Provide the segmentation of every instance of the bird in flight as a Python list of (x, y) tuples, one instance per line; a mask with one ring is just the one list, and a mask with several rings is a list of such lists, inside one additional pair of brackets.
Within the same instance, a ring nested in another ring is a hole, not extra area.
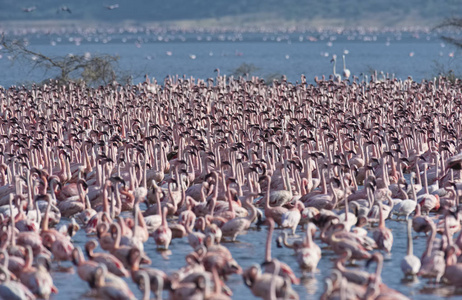
[(69, 7), (65, 6), (60, 6), (62, 7), (58, 8), (57, 13), (59, 13), (61, 11), (65, 12), (72, 13)]
[(36, 10), (36, 6), (30, 6), (32, 7), (23, 8), (22, 11), (27, 13), (32, 12)]
[(119, 8), (119, 4), (111, 4), (113, 5), (108, 5), (104, 7), (107, 8), (109, 10), (113, 10)]

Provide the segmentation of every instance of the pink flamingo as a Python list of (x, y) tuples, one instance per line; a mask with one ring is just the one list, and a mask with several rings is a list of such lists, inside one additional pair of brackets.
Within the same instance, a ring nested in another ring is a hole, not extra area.
[(305, 207), (303, 203), (301, 201), (297, 200), (292, 208), (282, 215), (282, 222), (281, 227), (286, 228), (290, 228), (292, 232), (292, 235), (295, 235), (295, 232), (298, 225), (301, 219), (301, 213), (304, 209)]
[(314, 224), (309, 223), (306, 229), (306, 234), (304, 240), (303, 247), (296, 251), (296, 259), (301, 269), (305, 271), (305, 270), (309, 272), (313, 275), (319, 262), (321, 258), (321, 250), (319, 246), (315, 244), (312, 238), (312, 232), (316, 230)]
[[(262, 264), (265, 268), (265, 273), (272, 273), (274, 270), (274, 264), (272, 264), (271, 251), (271, 247), (272, 237), (274, 229), (274, 221), (272, 218), (268, 218), (267, 221), (269, 223), (265, 251), (265, 260)], [(300, 279), (296, 277), (292, 269), (286, 264), (281, 262), (281, 269), (279, 275), (290, 280), (294, 284), (300, 284)]]
[(93, 250), (97, 247), (98, 243), (96, 240), (89, 240), (85, 245), (85, 249), (88, 257), (92, 261), (99, 263), (105, 264), (108, 269), (108, 271), (118, 276), (126, 277), (130, 276), (128, 272), (125, 268), (122, 262), (113, 255), (106, 253), (94, 253)]
[(110, 277), (106, 267), (104, 264), (99, 264), (95, 271), (94, 280), (94, 285), (97, 291), (98, 296), (104, 299), (110, 299), (114, 300), (119, 299), (137, 299), (124, 281), (120, 281), (112, 282), (113, 278)]
[(405, 276), (405, 277), (412, 276), (412, 277), (416, 276), (419, 271), (421, 266), (421, 262), (419, 258), (418, 258), (413, 254), (413, 250), (412, 231), (411, 233), (412, 227), (412, 221), (408, 219), (407, 224), (408, 222), (407, 231), (407, 255), (402, 259), (401, 264), (401, 268)]
[(436, 235), (436, 226), (430, 218), (426, 217), (428, 222), (431, 227), (431, 233), (427, 240), (426, 251), (422, 254), (421, 261), (421, 267), (417, 275), (427, 277), (434, 277), (436, 282), (439, 282), (445, 271), (445, 265), (444, 252), (439, 250), (433, 250), (433, 243), (435, 239)]
[(247, 230), (255, 219), (257, 213), (255, 207), (251, 204), (253, 198), (257, 194), (249, 194), (244, 203), (244, 205), (247, 206), (251, 213), (246, 217), (242, 217), (234, 218), (228, 221), (220, 227), (223, 236), (230, 236), (232, 241), (235, 241), (238, 234), (242, 234), (243, 231)]
[(26, 259), (24, 267), (19, 277), (20, 281), (29, 288), (31, 292), (41, 298), (48, 299), (52, 293), (58, 293), (58, 289), (53, 285), (53, 281), (51, 276), (46, 266), (50, 264), (47, 258), (43, 256), (37, 259), (37, 267), (33, 267), (32, 264), (33, 259), (32, 248), (28, 245)]
[(460, 287), (462, 283), (462, 263), (457, 263), (457, 258), (455, 254), (456, 253), (456, 249), (454, 245), (450, 245), (452, 246), (449, 246), (446, 252), (446, 265), (445, 270), (443, 276), (450, 284), (456, 286), (456, 287)]
[(80, 247), (75, 247), (72, 253), (72, 260), (73, 264), (77, 267), (77, 273), (82, 280), (87, 282), (90, 286), (91, 287), (93, 287), (94, 273), (95, 275), (96, 268), (98, 267), (98, 263), (93, 261), (86, 261), (84, 257), (83, 253)]
[(385, 250), (388, 254), (389, 252), (390, 254), (393, 243), (393, 235), (390, 229), (389, 229), (385, 226), (385, 222), (383, 214), (382, 202), (378, 200), (379, 210), (379, 225), (377, 229), (373, 232), (373, 237), (379, 249)]
[(260, 266), (257, 264), (252, 264), (243, 274), (244, 283), (251, 289), (253, 295), (265, 299), (270, 299), (271, 289), (275, 289), (275, 294), (277, 298), (290, 299), (299, 299), (298, 295), (292, 288), (288, 282), (282, 277), (276, 274), (270, 273), (262, 273)]
[(153, 236), (156, 244), (158, 248), (164, 249), (168, 249), (168, 247), (171, 241), (172, 237), (172, 232), (170, 228), (168, 226), (166, 218), (167, 216), (167, 210), (168, 210), (165, 206), (162, 211), (162, 223), (160, 227), (155, 231), (154, 230)]
[(31, 300), (36, 299), (35, 295), (23, 284), (20, 282), (10, 280), (10, 273), (6, 270), (5, 266), (0, 266), (0, 274), (3, 274), (2, 284), (0, 284), (0, 298), (5, 299), (22, 299)]
[(270, 201), (270, 195), (271, 177), (268, 175), (266, 175), (267, 183), (267, 192), (265, 198), (265, 207), (264, 211), (266, 218), (270, 218), (274, 220), (274, 221), (278, 226), (279, 228), (282, 224), (282, 218), (283, 214), (287, 212), (289, 210), (287, 208), (280, 206), (274, 207), (270, 207), (269, 203)]
[(132, 248), (128, 256), (129, 261), (131, 278), (136, 284), (140, 285), (140, 273), (142, 272), (146, 273), (149, 279), (150, 283), (150, 288), (153, 293), (157, 296), (157, 299), (161, 299), (162, 289), (167, 286), (170, 282), (168, 276), (162, 271), (157, 269), (145, 267), (140, 267), (141, 257), (142, 259), (140, 250), (136, 248)]

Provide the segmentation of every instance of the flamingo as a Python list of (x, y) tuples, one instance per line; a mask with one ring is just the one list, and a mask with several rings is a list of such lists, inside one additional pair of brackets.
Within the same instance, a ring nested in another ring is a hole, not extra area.
[(349, 79), (350, 75), (350, 70), (348, 69), (346, 69), (345, 59), (345, 55), (342, 55), (343, 59), (343, 76), (345, 79)]
[(342, 276), (346, 278), (348, 282), (350, 282), (361, 285), (365, 285), (369, 282), (371, 275), (371, 274), (367, 272), (362, 270), (352, 269), (347, 269), (343, 264), (351, 258), (351, 250), (345, 248), (345, 252), (336, 260), (335, 268), (342, 274)]
[(411, 233), (412, 227), (412, 221), (408, 219), (407, 224), (407, 255), (402, 259), (401, 264), (401, 269), (406, 277), (412, 276), (412, 277), (416, 276), (420, 269), (421, 265), (420, 259), (416, 257), (413, 253), (413, 249), (412, 232)]
[(393, 243), (393, 235), (390, 229), (388, 229), (385, 225), (385, 220), (383, 214), (382, 202), (380, 201), (378, 202), (379, 206), (379, 225), (377, 229), (373, 232), (373, 237), (379, 249), (385, 250), (388, 254), (389, 252), (390, 254)]
[(298, 225), (301, 219), (301, 211), (303, 211), (305, 207), (303, 203), (301, 201), (297, 200), (296, 199), (294, 206), (285, 213), (282, 216), (282, 222), (281, 227), (284, 228), (290, 228), (292, 232), (293, 235), (295, 235), (295, 232)]
[(444, 271), (443, 278), (447, 280), (450, 284), (455, 286), (457, 287), (461, 286), (462, 282), (462, 263), (457, 263), (457, 259), (455, 255), (456, 251), (456, 249), (454, 245), (450, 245), (452, 246), (449, 246), (446, 252), (446, 266)]
[(406, 199), (402, 201), (394, 207), (394, 213), (398, 215), (398, 219), (400, 215), (401, 216), (405, 216), (406, 221), (407, 220), (410, 214), (416, 209), (417, 205), (417, 198), (416, 193), (414, 187), (413, 180), (415, 177), (415, 173), (411, 171), (410, 181), (411, 185), (412, 199)]
[(162, 271), (157, 269), (145, 267), (140, 267), (141, 258), (141, 254), (140, 250), (136, 248), (132, 248), (128, 256), (129, 261), (131, 278), (136, 284), (140, 285), (141, 273), (145, 273), (149, 278), (151, 291), (157, 296), (157, 299), (161, 299), (162, 289), (166, 287), (170, 282), (168, 276)]
[(305, 270), (309, 272), (313, 275), (319, 262), (321, 259), (321, 250), (319, 246), (314, 243), (312, 236), (312, 232), (316, 230), (313, 223), (309, 223), (306, 229), (306, 233), (303, 247), (296, 251), (296, 259), (301, 269), (305, 271)]
[(4, 278), (1, 280), (3, 281), (0, 285), (0, 298), (5, 299), (21, 299), (32, 300), (36, 299), (35, 295), (23, 284), (20, 282), (10, 280), (10, 273), (6, 270), (5, 266), (0, 266), (0, 274), (3, 274)]
[[(268, 232), (266, 241), (265, 254), (265, 260), (262, 264), (264, 268), (265, 273), (272, 273), (274, 270), (274, 264), (272, 264), (271, 251), (271, 245), (272, 237), (274, 229), (274, 221), (272, 218), (268, 218), (267, 221), (269, 223), (268, 228)], [(291, 268), (286, 264), (281, 262), (281, 269), (279, 275), (290, 280), (294, 284), (299, 284), (300, 281), (295, 275)]]
[(439, 250), (433, 250), (433, 243), (435, 239), (436, 233), (436, 226), (427, 216), (427, 221), (431, 227), (431, 233), (427, 240), (426, 249), (421, 258), (421, 267), (418, 273), (419, 276), (434, 277), (436, 282), (439, 282), (445, 271), (445, 265), (444, 252)]
[(270, 192), (271, 180), (271, 176), (267, 175), (266, 174), (267, 184), (267, 192), (265, 198), (265, 210), (264, 208), (265, 217), (273, 219), (276, 224), (277, 224), (279, 228), (282, 224), (282, 218), (283, 214), (287, 212), (289, 210), (287, 208), (279, 206), (275, 207), (270, 207), (269, 203), (270, 201)]
[(216, 268), (213, 268), (212, 271), (213, 280), (214, 284), (215, 287), (213, 292), (208, 294), (207, 297), (207, 299), (219, 300), (229, 300), (232, 298), (222, 292), (222, 283), (220, 278), (219, 277), (218, 272)]
[(157, 247), (162, 249), (167, 250), (172, 238), (172, 232), (170, 228), (168, 226), (166, 218), (168, 209), (165, 207), (161, 210), (162, 216), (162, 223), (160, 227), (155, 231), (154, 230), (153, 236)]
[(104, 299), (109, 299), (113, 300), (122, 299), (136, 299), (136, 298), (129, 288), (125, 282), (121, 280), (117, 280), (116, 282), (112, 282), (113, 278), (108, 277), (110, 274), (104, 264), (99, 264), (95, 271), (94, 280), (94, 285), (96, 289), (98, 296)]
[(383, 256), (379, 252), (375, 252), (369, 261), (367, 265), (372, 261), (376, 261), (377, 265), (375, 275), (372, 281), (368, 286), (365, 294), (363, 299), (384, 299), (389, 298), (387, 299), (408, 300), (410, 299), (399, 292), (395, 290), (390, 288), (382, 282), (381, 277), (383, 266)]
[[(136, 247), (137, 246), (132, 243), (131, 245), (124, 244), (123, 246), (121, 243), (122, 236), (121, 227), (118, 223), (112, 223), (111, 227), (113, 231), (112, 233), (113, 243), (112, 249), (110, 250), (111, 254), (115, 256), (116, 258), (122, 262), (125, 267), (129, 267), (128, 260), (128, 254), (130, 250), (134, 247)], [(145, 257), (147, 256), (143, 256), (143, 257), (147, 262), (151, 261)]]
[[(22, 257), (14, 256), (15, 255), (10, 256), (7, 250), (1, 250), (1, 253), (3, 257), (3, 261), (2, 262), (3, 264), (8, 270), (10, 272), (14, 275), (12, 276), (18, 277), (23, 269), (25, 265), (25, 261)], [(12, 277), (11, 274), (10, 277)]]
[(100, 263), (105, 264), (109, 271), (115, 275), (124, 277), (128, 277), (129, 275), (128, 271), (125, 268), (122, 262), (113, 255), (106, 253), (94, 253), (93, 250), (97, 247), (98, 243), (96, 240), (90, 240), (85, 244), (85, 248), (87, 255), (91, 261), (93, 261), (99, 264)]
[(275, 289), (276, 298), (291, 299), (299, 299), (298, 295), (291, 287), (289, 282), (288, 282), (282, 277), (278, 275), (274, 275), (273, 273), (262, 273), (260, 266), (257, 264), (252, 264), (243, 274), (244, 282), (251, 290), (253, 295), (265, 299), (270, 299), (271, 292), (271, 288)]
[(424, 171), (424, 193), (417, 197), (417, 201), (418, 203), (421, 207), (421, 211), (423, 214), (427, 214), (432, 210), (438, 210), (440, 206), (439, 196), (430, 194), (429, 191), (427, 179), (427, 172), (428, 166), (429, 165), (425, 164)]
[(337, 254), (341, 254), (350, 249), (352, 259), (369, 259), (372, 255), (357, 241), (348, 237), (337, 237), (334, 233), (331, 237), (331, 244), (330, 244), (332, 248)]
[(206, 292), (209, 288), (209, 283), (208, 278), (202, 274), (197, 276), (193, 282), (186, 282), (179, 285), (171, 288), (170, 297), (171, 300), (194, 299), (206, 299)]
[[(203, 244), (206, 236), (203, 232), (194, 232), (193, 230), (195, 217), (193, 215), (189, 215), (187, 219), (186, 221), (185, 219), (185, 229), (187, 233), (188, 237), (188, 242), (193, 249), (196, 249)], [(201, 229), (202, 231), (204, 230), (205, 222), (202, 217), (197, 219), (196, 223), (200, 223), (202, 227)]]
[(51, 264), (45, 256), (41, 256), (37, 258), (37, 266), (33, 268), (32, 263), (33, 257), (32, 248), (28, 245), (26, 259), (24, 267), (19, 277), (20, 281), (29, 288), (31, 292), (41, 298), (48, 299), (52, 293), (58, 293), (58, 289), (53, 285), (53, 280), (46, 265)]
[(73, 252), (74, 247), (69, 238), (60, 233), (54, 229), (49, 229), (49, 217), (51, 206), (51, 201), (48, 197), (48, 203), (43, 222), (42, 223), (42, 229), (40, 233), (43, 243), (46, 247), (50, 248), (56, 260), (61, 261), (71, 260), (72, 250)]
[(250, 210), (250, 214), (246, 217), (242, 217), (234, 218), (228, 221), (220, 227), (223, 236), (227, 237), (227, 236), (231, 237), (231, 241), (235, 241), (238, 234), (242, 234), (243, 231), (248, 229), (253, 221), (256, 219), (257, 212), (255, 207), (251, 204), (253, 198), (257, 194), (249, 194), (244, 203)]
[(333, 55), (333, 59), (332, 57), (331, 64), (333, 61), (333, 77), (334, 81), (339, 82), (341, 81), (341, 75), (337, 73), (336, 72), (336, 64), (337, 56), (335, 55)]
[(72, 261), (75, 266), (77, 266), (77, 273), (82, 280), (87, 282), (90, 286), (90, 287), (94, 287), (94, 281), (93, 283), (95, 271), (99, 264), (97, 262), (91, 261), (86, 261), (84, 257), (83, 253), (80, 247), (76, 246), (78, 247), (75, 247), (72, 253)]

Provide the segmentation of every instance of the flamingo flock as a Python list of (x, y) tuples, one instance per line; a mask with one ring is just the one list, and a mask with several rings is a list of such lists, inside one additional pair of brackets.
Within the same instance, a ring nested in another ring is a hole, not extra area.
[[(441, 77), (429, 82), (417, 83), (411, 80), (361, 81), (355, 76), (351, 82), (339, 80), (316, 80), (316, 84), (281, 82), (266, 83), (255, 76), (249, 80), (218, 75), (208, 80), (167, 78), (160, 84), (149, 79), (137, 85), (114, 84), (93, 88), (79, 84), (0, 88), (0, 274), (0, 299), (47, 299), (59, 292), (51, 274), (62, 272), (76, 272), (82, 284), (87, 283), (92, 297), (107, 299), (136, 299), (127, 282), (132, 280), (141, 291), (144, 299), (230, 299), (234, 292), (227, 284), (230, 277), (238, 277), (254, 296), (266, 299), (300, 299), (295, 286), (318, 276), (318, 264), (333, 258), (331, 274), (323, 274), (325, 286), (321, 299), (408, 299), (405, 295), (386, 285), (382, 278), (385, 261), (392, 255), (401, 257), (402, 276), (409, 280), (419, 279), (459, 287), (462, 269), (459, 197), (462, 183), (461, 102), (460, 82), (452, 83)], [(254, 264), (244, 268), (228, 249), (251, 230), (266, 241), (264, 260), (254, 256)], [(186, 253), (182, 267), (175, 270), (162, 269), (152, 253), (151, 243), (165, 259), (176, 252)], [(272, 255), (272, 246), (293, 248), (292, 261), (283, 261)], [(391, 231), (387, 224), (401, 221), (406, 218), (408, 233)], [(427, 239), (423, 254), (414, 252), (412, 232), (420, 239)], [(407, 239), (407, 252), (394, 250), (396, 239)], [(74, 242), (75, 233), (84, 235), (82, 247)], [(375, 272), (368, 271), (371, 264), (376, 265)]]

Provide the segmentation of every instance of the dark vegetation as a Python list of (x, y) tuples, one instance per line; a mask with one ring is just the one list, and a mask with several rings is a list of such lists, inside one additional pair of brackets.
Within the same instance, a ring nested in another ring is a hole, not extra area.
[[(441, 39), (447, 43), (454, 45), (459, 51), (462, 50), (462, 39), (460, 33), (462, 30), (462, 18), (458, 17), (451, 17), (446, 19), (436, 26), (434, 29), (440, 29), (447, 30), (446, 33), (441, 36)], [(456, 80), (462, 78), (462, 74), (457, 66), (457, 62), (455, 56), (449, 60), (447, 64), (436, 61), (434, 62), (437, 75), (441, 75), (447, 78), (449, 81), (454, 83)]]
[(11, 57), (12, 64), (17, 63), (30, 66), (31, 70), (38, 68), (44, 70), (47, 80), (51, 79), (55, 80), (58, 85), (63, 85), (72, 81), (77, 82), (83, 81), (89, 86), (106, 85), (117, 81), (124, 83), (128, 81), (129, 77), (123, 71), (119, 69), (118, 63), (119, 57), (111, 55), (105, 54), (92, 55), (88, 54), (80, 55), (50, 56), (31, 50), (24, 41), (16, 39), (8, 40), (5, 36), (1, 36), (0, 41), (1, 48), (0, 53)]

